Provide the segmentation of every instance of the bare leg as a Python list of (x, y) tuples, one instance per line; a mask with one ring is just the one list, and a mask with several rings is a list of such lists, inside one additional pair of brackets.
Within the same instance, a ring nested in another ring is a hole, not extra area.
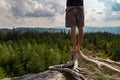
[(83, 27), (78, 27), (79, 34), (78, 35), (78, 43), (76, 48), (78, 49), (76, 50), (80, 50), (81, 46), (81, 44), (83, 37)]
[(76, 27), (74, 26), (71, 27), (71, 32), (72, 44), (73, 46), (72, 51), (76, 51)]

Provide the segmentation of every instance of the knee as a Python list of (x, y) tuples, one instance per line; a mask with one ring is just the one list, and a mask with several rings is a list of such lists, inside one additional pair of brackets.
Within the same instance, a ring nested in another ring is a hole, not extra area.
[(83, 30), (83, 27), (78, 27), (78, 30), (81, 31)]
[(77, 27), (73, 26), (72, 25), (71, 30), (76, 30), (76, 28)]

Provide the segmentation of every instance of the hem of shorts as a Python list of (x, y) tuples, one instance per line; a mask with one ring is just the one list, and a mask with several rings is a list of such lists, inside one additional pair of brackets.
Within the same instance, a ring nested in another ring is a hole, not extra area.
[[(71, 26), (66, 26), (66, 28), (71, 28)], [(75, 26), (78, 27), (85, 27), (83, 26)]]
[(85, 6), (82, 4), (80, 5), (66, 5), (67, 7), (72, 6)]
[(66, 28), (71, 28), (71, 26), (66, 26)]

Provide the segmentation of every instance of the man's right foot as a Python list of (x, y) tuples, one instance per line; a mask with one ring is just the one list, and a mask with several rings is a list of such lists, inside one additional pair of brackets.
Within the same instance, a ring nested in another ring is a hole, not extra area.
[(76, 50), (77, 52), (76, 47), (74, 47), (70, 50), (73, 52), (76, 52)]

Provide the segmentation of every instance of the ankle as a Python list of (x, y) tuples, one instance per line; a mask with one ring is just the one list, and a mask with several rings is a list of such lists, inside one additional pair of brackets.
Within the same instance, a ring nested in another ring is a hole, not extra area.
[(81, 46), (80, 48), (80, 45), (77, 45), (76, 49), (79, 50), (80, 50)]
[(76, 46), (74, 46), (71, 48), (75, 50), (76, 48)]

